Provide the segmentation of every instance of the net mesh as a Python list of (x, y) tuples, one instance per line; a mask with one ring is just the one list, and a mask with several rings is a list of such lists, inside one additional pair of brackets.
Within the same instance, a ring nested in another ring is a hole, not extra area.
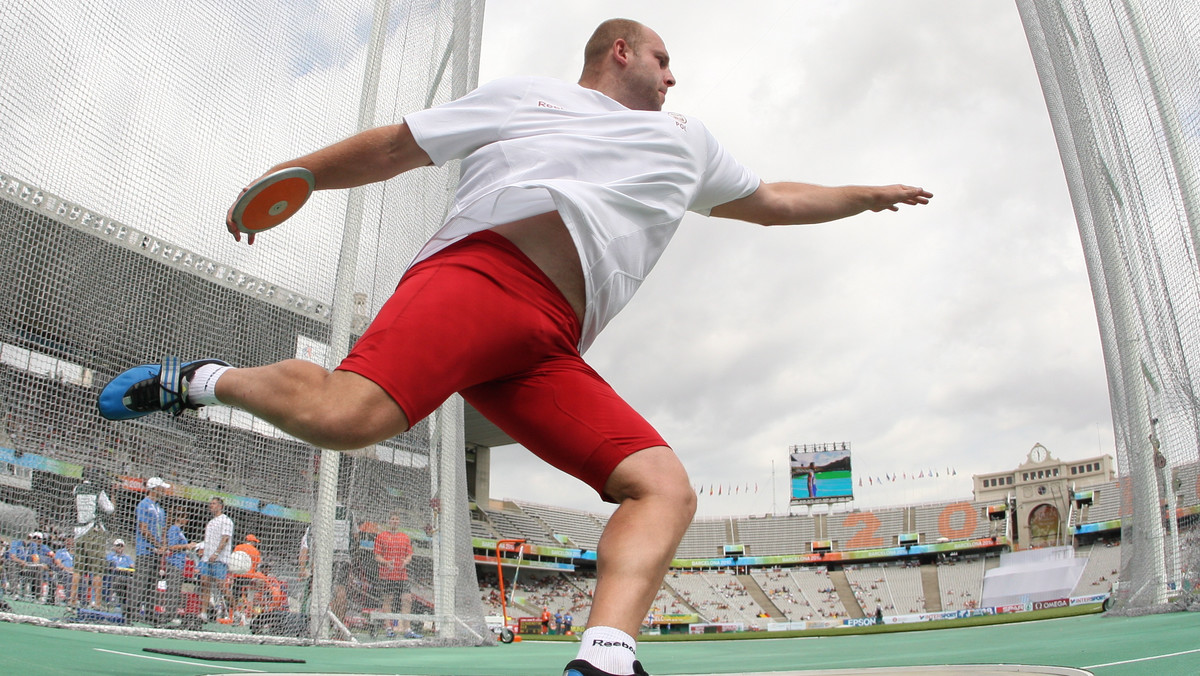
[[(442, 220), (457, 177), (457, 167), (429, 168), (361, 189), (361, 210), (350, 209), (347, 191), (318, 192), (295, 218), (246, 247), (224, 231), (225, 210), (243, 186), (272, 165), (465, 93), (477, 83), (483, 0), (442, 3), (355, 0), (181, 3), (13, 0), (0, 7), (0, 363), (0, 534), (25, 561), (6, 558), (3, 592), (18, 613), (121, 623), (168, 622), (222, 635), (380, 640), (419, 632), (427, 642), (480, 643), (485, 632), (470, 549), (464, 478), (461, 402), (454, 400), (409, 432), (356, 455), (323, 453), (244, 413), (221, 407), (114, 424), (97, 416), (97, 389), (123, 369), (169, 356), (219, 358), (243, 367), (302, 357), (322, 364), (345, 349), (387, 298), (410, 258)], [(216, 495), (234, 524), (233, 544), (254, 546), (262, 560), (255, 573), (204, 594), (191, 551), (165, 564), (149, 550), (137, 557), (138, 522), (177, 524), (188, 543), (202, 541)], [(135, 566), (115, 557), (79, 583), (50, 560), (63, 549), (78, 563), (97, 547), (116, 555), (120, 538)], [(158, 517), (144, 505), (150, 476), (169, 482)], [(406, 585), (397, 585), (389, 559), (403, 556), (405, 537), (413, 552)], [(334, 491), (318, 500), (322, 464)], [(346, 233), (358, 228), (358, 245), (343, 247)], [(103, 527), (82, 532), (94, 512)]]
[(1188, 604), (1195, 578), (1195, 506), (1200, 485), (1196, 471), (1200, 441), (1200, 405), (1191, 369), (1200, 364), (1200, 271), (1196, 268), (1200, 239), (1200, 112), (1197, 108), (1197, 84), (1200, 80), (1200, 10), (1195, 3), (1175, 0), (1018, 0), (1060, 149), (1088, 265), (1106, 362), (1121, 477), (1122, 566), (1115, 607), (1128, 613)]

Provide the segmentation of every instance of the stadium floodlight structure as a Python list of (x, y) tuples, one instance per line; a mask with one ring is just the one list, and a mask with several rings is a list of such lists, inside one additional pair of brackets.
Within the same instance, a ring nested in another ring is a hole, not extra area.
[[(106, 523), (106, 540), (135, 536), (133, 508), (145, 495), (144, 479), (159, 475), (172, 484), (165, 507), (191, 518), (184, 531), (191, 541), (202, 536), (207, 498), (223, 497), (235, 522), (235, 541), (254, 533), (272, 574), (290, 585), (292, 608), (304, 621), (253, 622), (258, 609), (249, 599), (247, 626), (210, 624), (204, 628), (234, 635), (254, 630), (310, 639), (385, 627), (391, 618), (372, 616), (382, 599), (356, 596), (355, 580), (378, 581), (380, 573), (369, 550), (391, 515), (398, 514), (415, 554), (408, 570), (416, 620), (430, 642), (479, 644), (488, 635), (474, 577), (466, 507), (462, 402), (456, 397), (406, 434), (351, 455), (318, 450), (238, 411), (216, 406), (175, 418), (159, 415), (124, 423), (105, 422), (94, 412), (97, 388), (126, 367), (166, 355), (218, 357), (243, 367), (294, 357), (334, 365), (393, 289), (407, 263), (444, 217), (457, 182), (457, 164), (430, 168), (357, 190), (319, 193), (286, 225), (259, 236), (253, 248), (235, 244), (224, 228), (225, 210), (243, 186), (276, 163), (325, 146), (364, 128), (399, 122), (405, 113), (459, 97), (477, 84), (483, 1), (333, 0), (315, 6), (284, 3), (212, 4), (125, 2), (14, 0), (0, 8), (0, 237), (0, 400), (5, 418), (0, 444), (5, 499), (33, 510), (40, 530), (68, 535), (77, 519), (71, 491), (85, 478), (108, 491), (117, 507)], [(299, 566), (303, 557), (311, 574), (311, 592)]]
[(1200, 268), (1200, 84), (1200, 5), (1184, 0), (1017, 0), (1054, 128), (1081, 237), (1095, 301), (1107, 371), (1122, 487), (1122, 565), (1115, 605), (1134, 613), (1161, 606), (1194, 582), (1184, 578), (1189, 568), (1195, 576), (1195, 533), (1187, 526), (1196, 516), (1176, 509), (1179, 496), (1194, 497), (1200, 486), (1176, 481), (1178, 467), (1196, 462), (1200, 448)]

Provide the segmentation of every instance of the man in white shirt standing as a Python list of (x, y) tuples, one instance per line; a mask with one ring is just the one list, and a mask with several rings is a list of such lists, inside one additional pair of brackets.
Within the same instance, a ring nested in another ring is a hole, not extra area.
[[(667, 442), (580, 357), (603, 328), (625, 305), (656, 262), (687, 211), (769, 225), (820, 223), (859, 214), (927, 203), (932, 194), (907, 185), (827, 187), (787, 182), (765, 183), (726, 152), (698, 119), (661, 110), (674, 79), (665, 45), (657, 33), (634, 21), (619, 19), (603, 22), (585, 46), (584, 70), (578, 85), (541, 78), (508, 78), (485, 85), (457, 101), (406, 116), (404, 122), (364, 132), (271, 170), (303, 166), (314, 173), (317, 189), (349, 188), (383, 180), (422, 166), (463, 159), (455, 204), (441, 230), (426, 245), (346, 360), (333, 372), (296, 359), (261, 367), (235, 369), (211, 358), (167, 369), (148, 364), (125, 372), (107, 385), (98, 402), (102, 414), (114, 420), (217, 403), (239, 407), (310, 443), (332, 449), (357, 449), (405, 432), (455, 391), (527, 449), (592, 487), (603, 499), (618, 504), (597, 546), (597, 586), (579, 654), (566, 668), (566, 676), (626, 676), (646, 673), (636, 659), (636, 634), (694, 513), (696, 498), (683, 466)], [(241, 240), (232, 216), (226, 226)]]
[[(229, 607), (224, 597), (224, 582), (228, 574), (227, 564), (232, 548), (232, 542), (234, 531), (234, 524), (230, 517), (223, 513), (225, 505), (221, 498), (213, 497), (208, 505), (213, 516), (206, 525), (203, 543), (203, 552), (197, 571), (202, 578), (201, 601), (207, 608), (212, 592), (223, 596), (216, 606)], [(202, 614), (202, 619), (207, 619), (207, 614), (205, 610)]]
[(100, 606), (103, 580), (107, 567), (106, 555), (107, 537), (104, 515), (112, 514), (115, 508), (106, 492), (89, 479), (85, 479), (73, 489), (77, 513), (77, 520), (74, 530), (76, 553), (75, 569), (77, 574), (72, 578), (68, 601), (71, 606), (83, 605), (88, 594), (85, 587), (84, 600), (78, 597), (79, 582), (85, 574), (90, 577), (91, 598), (90, 605)]

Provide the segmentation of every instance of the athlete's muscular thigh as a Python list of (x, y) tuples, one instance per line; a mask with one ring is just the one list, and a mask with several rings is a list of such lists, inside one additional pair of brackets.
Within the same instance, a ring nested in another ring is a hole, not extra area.
[(404, 413), (380, 386), (357, 374), (340, 371), (332, 373), (317, 365), (303, 360), (293, 359), (265, 366), (229, 370), (217, 383), (217, 396), (224, 403), (239, 407), (297, 437), (324, 448), (343, 450), (361, 448), (406, 431), (409, 425)]
[(607, 483), (615, 468), (628, 457), (645, 449), (667, 445), (658, 432), (576, 354), (552, 358), (523, 375), (481, 385), (462, 391), (464, 398), (486, 417), (541, 459), (590, 485), (603, 498), (610, 501), (620, 497), (607, 494)]

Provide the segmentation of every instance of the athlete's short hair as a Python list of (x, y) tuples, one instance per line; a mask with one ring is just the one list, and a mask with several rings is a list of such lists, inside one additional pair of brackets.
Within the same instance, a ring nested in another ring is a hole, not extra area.
[(627, 19), (617, 18), (604, 21), (596, 29), (585, 45), (584, 64), (584, 70), (597, 66), (617, 39), (623, 39), (633, 52), (637, 52), (639, 46), (644, 35), (645, 26), (639, 22)]

